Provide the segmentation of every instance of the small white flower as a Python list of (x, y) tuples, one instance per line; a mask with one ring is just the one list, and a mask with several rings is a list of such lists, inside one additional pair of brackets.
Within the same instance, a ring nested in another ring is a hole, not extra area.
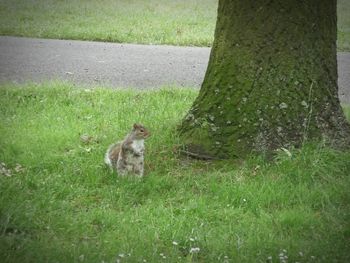
[(194, 115), (191, 113), (189, 114), (188, 114), (186, 118), (187, 120), (194, 119)]
[(173, 241), (172, 244), (176, 246), (179, 244), (175, 241)]
[(190, 241), (193, 242), (196, 240), (193, 238), (189, 238)]
[(199, 247), (195, 247), (190, 249), (190, 253), (197, 253), (201, 250), (200, 249)]
[(246, 202), (247, 201), (244, 197), (243, 200), (243, 202)]
[(308, 108), (308, 105), (306, 101), (305, 103), (304, 99), (301, 103), (301, 105), (305, 107), (306, 108)]
[(286, 103), (282, 102), (279, 106), (280, 109), (284, 109), (288, 108), (288, 105)]
[(122, 258), (125, 256), (123, 253), (118, 254), (119, 257)]

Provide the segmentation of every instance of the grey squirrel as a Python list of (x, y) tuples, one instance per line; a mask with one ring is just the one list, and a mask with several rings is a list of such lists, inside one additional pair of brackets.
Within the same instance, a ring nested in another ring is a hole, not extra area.
[(131, 132), (126, 136), (124, 140), (110, 145), (105, 155), (105, 163), (111, 168), (117, 171), (118, 175), (124, 176), (128, 174), (134, 174), (138, 176), (142, 177), (144, 173), (144, 152), (145, 148), (144, 144), (144, 140), (150, 136), (149, 130), (142, 125), (135, 123)]

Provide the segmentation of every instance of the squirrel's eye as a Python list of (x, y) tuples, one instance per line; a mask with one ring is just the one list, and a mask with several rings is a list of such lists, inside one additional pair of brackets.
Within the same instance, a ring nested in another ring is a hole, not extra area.
[(142, 129), (140, 129), (140, 132), (144, 132), (144, 130)]

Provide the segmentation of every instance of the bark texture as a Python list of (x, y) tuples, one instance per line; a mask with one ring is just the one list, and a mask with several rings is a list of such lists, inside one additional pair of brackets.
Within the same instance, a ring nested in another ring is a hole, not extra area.
[(337, 22), (336, 17), (336, 0), (219, 0), (218, 15), (214, 41), (205, 78), (197, 98), (180, 126), (180, 133), (186, 146), (186, 151), (191, 155), (203, 158), (228, 158), (245, 155), (253, 151), (262, 152), (270, 152), (282, 147), (299, 146), (305, 141), (322, 139), (335, 146), (344, 146), (349, 143), (350, 129), (342, 111), (338, 97), (336, 47)]

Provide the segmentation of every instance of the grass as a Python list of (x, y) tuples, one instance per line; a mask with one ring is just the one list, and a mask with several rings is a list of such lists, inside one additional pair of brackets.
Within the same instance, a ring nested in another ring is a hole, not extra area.
[[(7, 167), (1, 172), (12, 176), (0, 175), (0, 256), (4, 262), (234, 262), (350, 262), (350, 192), (350, 152), (338, 152), (319, 145), (306, 145), (302, 150), (294, 150), (291, 157), (282, 152), (278, 154), (273, 162), (267, 162), (258, 157), (252, 157), (245, 161), (199, 162), (180, 157), (174, 153), (174, 149), (180, 142), (175, 133), (176, 126), (197, 94), (193, 89), (165, 89), (153, 91), (108, 90), (104, 89), (84, 90), (62, 83), (52, 83), (39, 85), (29, 84), (22, 86), (3, 85), (0, 89), (0, 161)], [(103, 166), (103, 155), (108, 145), (126, 134), (134, 121), (140, 121), (150, 128), (152, 135), (147, 141), (146, 172), (147, 176), (141, 180), (132, 178), (119, 178)], [(92, 139), (88, 142), (80, 140), (82, 134), (88, 134)], [(347, 106), (345, 113), (350, 119), (350, 111)]]
[(167, 44), (191, 46), (211, 46), (216, 18), (216, 0), (177, 0), (173, 1), (141, 0), (102, 0), (98, 1), (88, 0), (57, 1), (53, 0), (20, 0), (8, 1), (0, 0), (0, 34), (33, 37), (67, 39), (90, 40), (117, 42), (153, 44)]
[(343, 51), (350, 51), (350, 1), (348, 0), (337, 0), (338, 20), (338, 34), (337, 36), (338, 40), (337, 44), (338, 46), (338, 50)]
[[(210, 46), (213, 40), (216, 18), (217, 0), (176, 0), (172, 1), (140, 0), (101, 0), (97, 1), (89, 0), (10, 0), (0, 0), (0, 35), (10, 35), (32, 37), (66, 39), (90, 40), (116, 42), (152, 44), (165, 44), (191, 46)], [(338, 51), (350, 51), (350, 0), (338, 0)]]

